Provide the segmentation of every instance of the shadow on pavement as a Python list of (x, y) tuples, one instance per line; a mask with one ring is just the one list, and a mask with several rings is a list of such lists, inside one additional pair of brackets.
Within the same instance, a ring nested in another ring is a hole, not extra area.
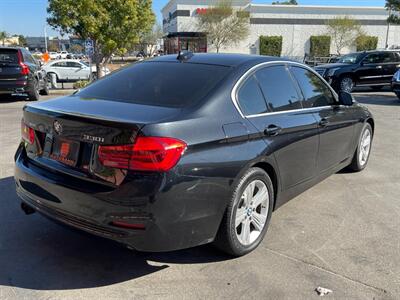
[[(38, 214), (26, 216), (19, 207), (20, 202), (15, 192), (14, 182), (12, 177), (0, 179), (0, 285), (40, 290), (76, 289), (104, 286), (135, 279), (168, 268), (168, 263), (184, 264), (205, 263), (225, 260), (230, 258), (221, 254), (210, 246), (203, 246), (190, 249), (166, 253), (143, 253), (132, 251), (114, 242), (94, 236), (56, 224)], [(153, 265), (147, 261), (158, 262)]]
[(14, 96), (4, 95), (0, 95), (0, 104), (3, 103), (10, 103), (22, 101), (26, 101), (28, 100), (27, 97), (21, 96)]
[(354, 96), (357, 101), (362, 104), (383, 105), (387, 106), (391, 106), (400, 105), (400, 101), (394, 93), (380, 94), (376, 94), (374, 95), (373, 93), (367, 94), (366, 93), (360, 94), (355, 93)]

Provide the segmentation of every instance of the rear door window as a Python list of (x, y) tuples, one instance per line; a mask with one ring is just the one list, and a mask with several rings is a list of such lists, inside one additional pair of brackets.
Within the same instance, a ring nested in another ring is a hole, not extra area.
[(254, 76), (252, 76), (246, 80), (244, 84), (240, 88), (238, 94), (238, 99), (239, 105), (244, 115), (252, 115), (259, 114), (267, 112), (267, 106), (264, 98), (257, 81)]
[(261, 87), (263, 93), (266, 99), (269, 109), (274, 112), (291, 110), (298, 109), (302, 108), (301, 99), (298, 93), (293, 80), (286, 67), (284, 66), (274, 66), (261, 69), (256, 72), (256, 76)]
[(84, 98), (96, 98), (129, 103), (170, 107), (187, 107), (195, 104), (202, 99), (230, 72), (231, 68), (226, 66), (202, 64), (190, 63), (168, 62), (157, 62), (152, 61), (138, 63), (115, 72), (95, 82), (84, 89), (75, 95)]
[(394, 58), (390, 52), (379, 52), (377, 53), (372, 53), (366, 56), (365, 60), (364, 58), (364, 63), (371, 64), (375, 64), (388, 63), (393, 62), (393, 61)]
[(318, 107), (327, 106), (335, 104), (335, 99), (331, 91), (325, 83), (317, 76), (308, 70), (300, 67), (292, 67), (290, 68), (302, 91), (304, 98), (304, 102), (303, 106), (306, 108)]

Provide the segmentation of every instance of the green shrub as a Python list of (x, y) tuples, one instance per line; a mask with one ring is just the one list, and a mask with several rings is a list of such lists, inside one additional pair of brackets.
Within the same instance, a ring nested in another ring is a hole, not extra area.
[(260, 45), (259, 47), (260, 55), (277, 56), (281, 56), (282, 48), (283, 37), (281, 36), (260, 36)]
[(73, 84), (73, 88), (76, 89), (80, 89), (86, 87), (90, 82), (87, 80), (81, 80), (79, 81), (78, 81)]
[(378, 37), (374, 36), (370, 36), (362, 35), (356, 39), (356, 45), (357, 51), (361, 51), (376, 50), (378, 43)]
[(310, 57), (327, 57), (330, 55), (331, 37), (329, 36), (311, 36), (310, 39)]

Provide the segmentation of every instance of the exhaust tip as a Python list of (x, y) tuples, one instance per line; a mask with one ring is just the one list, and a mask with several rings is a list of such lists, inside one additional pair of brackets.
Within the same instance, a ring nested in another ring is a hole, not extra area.
[(23, 202), (21, 204), (21, 208), (27, 216), (28, 215), (35, 213), (37, 211), (34, 208)]

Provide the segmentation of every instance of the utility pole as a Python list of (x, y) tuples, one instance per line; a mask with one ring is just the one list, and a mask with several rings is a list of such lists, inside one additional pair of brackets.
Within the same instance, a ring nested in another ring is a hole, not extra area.
[[(390, 25), (390, 21), (387, 21), (387, 31), (386, 36), (385, 49), (388, 49), (389, 45), (388, 44), (389, 37)], [(391, 8), (389, 11), (389, 17), (391, 16), (392, 12)]]
[(47, 54), (48, 50), (47, 39), (47, 35), (46, 24), (44, 27), (44, 31), (45, 45), (45, 51)]

